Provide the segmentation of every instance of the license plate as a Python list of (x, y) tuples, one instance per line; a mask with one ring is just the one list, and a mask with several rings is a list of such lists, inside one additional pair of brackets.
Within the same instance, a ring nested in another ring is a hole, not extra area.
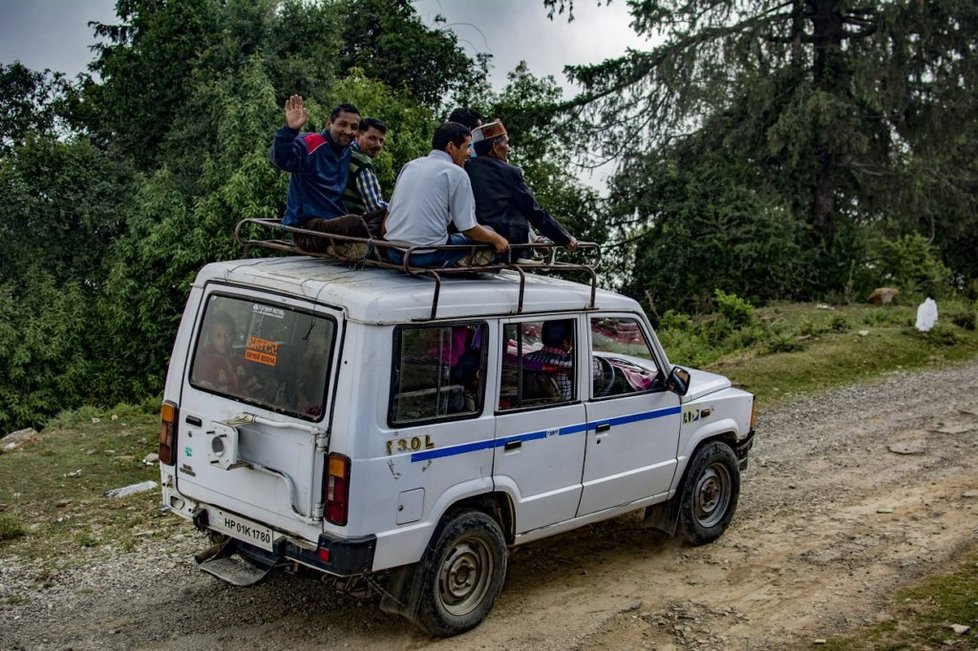
[(219, 509), (209, 508), (209, 516), (208, 523), (210, 528), (268, 551), (273, 551), (273, 533), (270, 527), (263, 526), (235, 514), (227, 513)]

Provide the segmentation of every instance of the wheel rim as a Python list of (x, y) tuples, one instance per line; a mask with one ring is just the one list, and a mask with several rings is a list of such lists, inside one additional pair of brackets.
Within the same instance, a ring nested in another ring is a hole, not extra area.
[(705, 528), (713, 527), (722, 521), (729, 507), (731, 496), (731, 481), (729, 472), (725, 466), (718, 462), (707, 467), (697, 481), (695, 492), (694, 517), (701, 526)]
[(441, 566), (439, 574), (439, 598), (445, 610), (455, 616), (466, 615), (477, 607), (488, 591), (493, 570), (493, 559), (489, 548), (485, 541), (477, 538), (467, 538), (458, 541), (447, 554)]

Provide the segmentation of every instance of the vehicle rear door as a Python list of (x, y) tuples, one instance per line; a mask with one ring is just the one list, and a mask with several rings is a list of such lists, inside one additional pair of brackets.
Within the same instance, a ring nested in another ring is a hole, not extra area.
[(296, 533), (304, 527), (322, 527), (322, 477), (330, 401), (343, 325), (342, 312), (299, 299), (212, 284), (206, 291), (193, 336), (194, 346), (183, 383), (177, 451), (177, 489), (184, 495), (209, 505), (211, 519), (240, 516)]

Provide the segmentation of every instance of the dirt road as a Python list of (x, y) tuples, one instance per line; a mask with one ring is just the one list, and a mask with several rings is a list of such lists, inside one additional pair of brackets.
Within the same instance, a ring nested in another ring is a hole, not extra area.
[(642, 527), (637, 513), (518, 549), (512, 553), (504, 592), (486, 622), (472, 632), (450, 640), (432, 640), (398, 618), (380, 612), (374, 601), (339, 595), (311, 579), (281, 575), (252, 588), (234, 589), (198, 571), (189, 557), (205, 543), (184, 525), (168, 527), (172, 537), (73, 573), (38, 581), (37, 572), (10, 558), (0, 559), (0, 591), (26, 596), (26, 603), (0, 606), (0, 648), (309, 649), (609, 649), (775, 649), (810, 646), (816, 639), (840, 635), (853, 626), (890, 617), (884, 605), (897, 587), (940, 568), (961, 549), (978, 543), (978, 363), (936, 372), (894, 375), (874, 384), (795, 402), (762, 413), (750, 467), (744, 475), (740, 507), (727, 534), (711, 545), (690, 548)]

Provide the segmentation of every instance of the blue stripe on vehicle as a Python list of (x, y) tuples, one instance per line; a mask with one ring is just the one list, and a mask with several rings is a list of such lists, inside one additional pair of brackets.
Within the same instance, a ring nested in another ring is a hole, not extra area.
[[(412, 453), (410, 461), (415, 462), (458, 455), (481, 450), (504, 446), (509, 443), (516, 442), (524, 442), (545, 439), (551, 430), (540, 430), (510, 436)], [(677, 406), (587, 423), (581, 423), (560, 427), (556, 434), (563, 436), (594, 430), (597, 426), (607, 424), (612, 426), (637, 422), (658, 418), (680, 413), (682, 407)]]
[(571, 425), (560, 428), (559, 435), (563, 436), (564, 435), (573, 434), (587, 431), (588, 427), (587, 423), (578, 423), (580, 424)]
[(612, 426), (637, 422), (658, 418), (680, 413), (682, 407), (676, 406), (656, 410), (612, 418), (606, 420), (596, 421), (588, 423), (588, 429), (593, 430), (599, 425), (607, 424)]

